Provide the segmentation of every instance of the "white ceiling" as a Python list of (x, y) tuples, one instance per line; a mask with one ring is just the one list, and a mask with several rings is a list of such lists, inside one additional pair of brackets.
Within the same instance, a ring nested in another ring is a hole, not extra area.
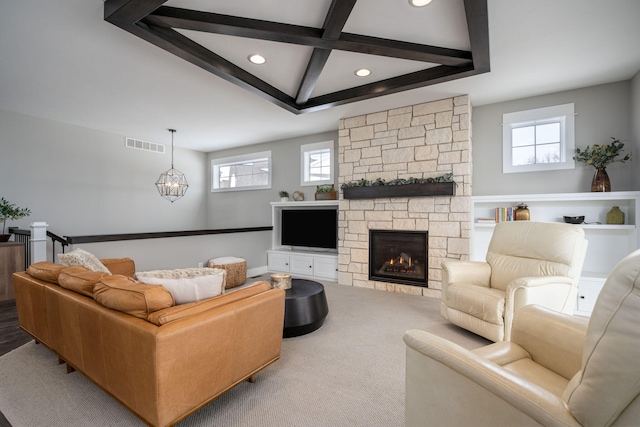
[[(640, 70), (640, 0), (488, 0), (492, 72), (305, 114), (296, 115), (199, 68), (103, 20), (103, 0), (0, 0), (0, 109), (7, 110), (160, 143), (170, 143), (168, 128), (176, 128), (175, 145), (205, 152), (335, 130), (339, 119), (468, 93), (474, 106), (628, 79)], [(412, 8), (406, 0), (359, 0), (343, 31), (458, 49), (469, 49), (461, 0), (435, 0), (426, 8)], [(312, 48), (209, 34), (196, 34), (200, 43), (287, 93), (294, 95)], [(320, 28), (328, 9), (330, 0), (169, 0), (166, 5)], [(364, 66), (374, 69), (370, 81), (422, 69), (426, 66), (409, 61), (333, 51), (313, 96), (353, 86), (355, 69)], [(264, 51), (268, 63), (259, 67), (246, 62), (247, 54)]]

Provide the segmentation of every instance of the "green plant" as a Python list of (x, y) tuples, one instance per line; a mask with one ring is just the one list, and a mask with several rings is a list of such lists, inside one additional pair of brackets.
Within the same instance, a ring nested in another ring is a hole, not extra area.
[(630, 154), (626, 154), (622, 159), (615, 159), (620, 155), (624, 145), (621, 141), (611, 136), (612, 143), (607, 145), (600, 145), (596, 144), (589, 146), (582, 150), (579, 148), (575, 148), (575, 153), (574, 160), (588, 164), (598, 168), (604, 168), (608, 165), (614, 162), (619, 162), (623, 163), (630, 159)]
[(332, 191), (333, 187), (329, 185), (330, 186), (316, 186), (316, 193), (329, 193)]
[(280, 197), (289, 197), (289, 193), (286, 191), (280, 191), (279, 194)]
[(27, 208), (20, 208), (13, 204), (8, 201), (2, 197), (0, 197), (0, 219), (3, 223), (3, 227), (2, 234), (5, 234), (6, 220), (16, 220), (30, 215), (31, 211)]

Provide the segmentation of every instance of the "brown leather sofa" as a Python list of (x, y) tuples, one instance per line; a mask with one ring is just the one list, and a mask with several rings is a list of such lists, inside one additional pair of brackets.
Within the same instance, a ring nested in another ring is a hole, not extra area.
[[(284, 316), (284, 291), (272, 288), (268, 282), (258, 282), (209, 299), (176, 306), (159, 287), (139, 284), (132, 279), (135, 269), (134, 262), (128, 258), (101, 260), (113, 275), (91, 271), (81, 267), (65, 267), (49, 262), (33, 264), (26, 272), (14, 273), (13, 281), (20, 324), (23, 329), (58, 355), (60, 360), (66, 362), (69, 370), (77, 369), (148, 424), (154, 426), (173, 425), (241, 382), (252, 379), (255, 374), (279, 358), (281, 347)], [(98, 289), (103, 280), (106, 284), (117, 282), (112, 288), (123, 292), (117, 299), (123, 311), (103, 306), (91, 296), (91, 289)]]

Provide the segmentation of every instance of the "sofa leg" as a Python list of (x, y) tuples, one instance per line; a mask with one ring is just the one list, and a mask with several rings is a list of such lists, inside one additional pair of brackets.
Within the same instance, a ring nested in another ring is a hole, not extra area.
[(66, 368), (67, 374), (74, 372), (75, 370), (72, 366), (67, 363), (67, 364)]
[(255, 375), (252, 375), (246, 380), (251, 383), (255, 383), (256, 379), (255, 381)]
[(62, 358), (58, 357), (58, 365), (65, 363), (65, 362)]

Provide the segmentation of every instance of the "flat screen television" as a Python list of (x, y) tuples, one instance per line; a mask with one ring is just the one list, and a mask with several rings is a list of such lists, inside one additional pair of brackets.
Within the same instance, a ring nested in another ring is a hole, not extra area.
[(282, 209), (281, 234), (281, 245), (291, 246), (315, 248), (333, 249), (337, 248), (337, 209)]

